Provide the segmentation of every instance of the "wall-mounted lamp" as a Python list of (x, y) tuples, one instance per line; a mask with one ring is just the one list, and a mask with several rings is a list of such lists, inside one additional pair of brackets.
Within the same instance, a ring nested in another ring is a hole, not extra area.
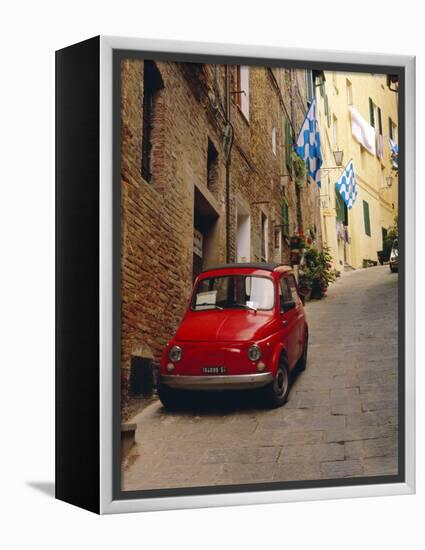
[(337, 167), (341, 167), (343, 162), (343, 158), (344, 152), (341, 150), (335, 150), (337, 151), (333, 151), (333, 154), (335, 161)]

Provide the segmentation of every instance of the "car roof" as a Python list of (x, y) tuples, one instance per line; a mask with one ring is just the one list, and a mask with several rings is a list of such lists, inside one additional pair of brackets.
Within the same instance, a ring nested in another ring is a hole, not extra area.
[(250, 263), (231, 263), (214, 266), (207, 268), (202, 271), (202, 275), (207, 272), (218, 270), (235, 269), (248, 269), (253, 270), (276, 271), (283, 272), (292, 271), (292, 267), (277, 263), (273, 263), (257, 262)]

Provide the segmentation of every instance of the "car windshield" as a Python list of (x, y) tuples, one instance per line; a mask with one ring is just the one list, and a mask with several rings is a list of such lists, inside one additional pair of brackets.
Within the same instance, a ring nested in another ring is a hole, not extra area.
[(269, 310), (273, 308), (274, 304), (274, 288), (273, 281), (265, 277), (237, 275), (225, 276), (210, 277), (202, 280), (198, 283), (192, 298), (191, 309), (197, 311), (215, 309), (236, 309), (259, 310)]

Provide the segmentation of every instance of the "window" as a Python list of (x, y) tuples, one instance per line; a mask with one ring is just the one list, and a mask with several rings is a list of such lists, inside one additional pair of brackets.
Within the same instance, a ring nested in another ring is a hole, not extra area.
[(375, 104), (371, 98), (369, 98), (370, 121), (371, 126), (373, 126), (376, 130), (379, 135), (382, 135), (382, 116), (381, 109)]
[(245, 66), (237, 65), (237, 81), (236, 100), (237, 104), (247, 120), (249, 120), (249, 67)]
[(378, 124), (378, 129), (379, 135), (382, 135), (382, 115), (381, 110), (378, 106), (377, 108), (377, 112)]
[(287, 279), (292, 298), (292, 301), (296, 302), (297, 301), (299, 296), (298, 295), (297, 285), (295, 279), (293, 275), (288, 275)]
[(342, 222), (344, 226), (348, 226), (348, 210), (345, 202), (339, 192), (338, 188), (335, 185), (335, 202), (336, 216), (336, 220)]
[(291, 125), (289, 119), (285, 119), (285, 156), (286, 166), (289, 173), (292, 173), (292, 159), (291, 155), (293, 146), (293, 137)]
[(307, 105), (311, 103), (315, 95), (314, 88), (313, 71), (311, 70), (306, 70), (306, 85)]
[(324, 100), (324, 110), (327, 121), (328, 128), (330, 128), (331, 124), (330, 112), (329, 107), (328, 97), (329, 96), (325, 95)]
[(207, 159), (207, 186), (210, 190), (214, 190), (217, 183), (218, 177), (218, 153), (211, 140), (208, 138)]
[(370, 120), (370, 125), (375, 128), (375, 113), (374, 104), (371, 98), (369, 98), (369, 102)]
[(274, 126), (272, 129), (272, 150), (274, 155), (276, 155), (277, 149), (276, 129)]
[(292, 293), (289, 287), (287, 279), (283, 276), (282, 276), (280, 280), (279, 290), (280, 298), (280, 309), (282, 313), (284, 310), (284, 306), (289, 303), (293, 302), (292, 295)]
[(155, 138), (158, 138), (159, 124), (158, 118), (160, 103), (160, 95), (163, 88), (163, 82), (159, 71), (155, 63), (151, 61), (145, 61), (144, 66), (143, 89), (143, 118), (142, 141), (142, 159), (141, 172), (143, 177), (146, 181), (150, 182), (152, 178), (154, 168), (153, 149)]
[(275, 297), (274, 285), (272, 280), (266, 277), (235, 275), (227, 276), (209, 277), (200, 281), (197, 286), (192, 298), (191, 309), (195, 311), (201, 311), (215, 309), (250, 309), (269, 310), (274, 307)]
[(352, 84), (350, 80), (346, 79), (347, 100), (347, 102), (348, 106), (353, 105), (353, 95)]
[(338, 83), (338, 79), (337, 72), (334, 71), (332, 74), (333, 84), (335, 90), (338, 95), (339, 92)]
[(236, 228), (237, 262), (249, 262), (251, 255), (251, 219), (249, 210), (238, 198), (237, 205)]
[(263, 213), (261, 213), (261, 261), (267, 261), (268, 259), (268, 221), (267, 216)]
[(397, 141), (396, 130), (396, 126), (392, 120), (391, 117), (388, 117), (388, 124), (389, 134), (389, 138), (394, 141)]
[(367, 202), (363, 200), (364, 225), (365, 233), (365, 234), (369, 236), (371, 236), (370, 216), (369, 213), (369, 205)]
[(332, 118), (333, 123), (332, 126), (333, 140), (333, 144), (335, 148), (337, 148), (338, 140), (338, 121), (336, 116), (334, 114)]
[(290, 230), (289, 209), (288, 204), (285, 198), (283, 196), (282, 200), (281, 209), (282, 207), (281, 216), (282, 233), (284, 237), (289, 237)]
[(281, 246), (281, 229), (279, 228), (275, 228), (274, 233), (274, 247), (276, 250), (280, 250)]

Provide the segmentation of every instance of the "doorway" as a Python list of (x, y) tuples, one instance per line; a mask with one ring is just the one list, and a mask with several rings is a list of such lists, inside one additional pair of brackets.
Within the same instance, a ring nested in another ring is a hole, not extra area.
[(250, 262), (251, 234), (251, 220), (248, 208), (238, 201), (237, 206), (237, 226), (236, 230), (237, 250), (237, 262), (242, 263)]
[(219, 216), (216, 209), (201, 192), (195, 185), (194, 202), (194, 216), (193, 239), (193, 280), (205, 269), (219, 262), (218, 231), (218, 223)]

